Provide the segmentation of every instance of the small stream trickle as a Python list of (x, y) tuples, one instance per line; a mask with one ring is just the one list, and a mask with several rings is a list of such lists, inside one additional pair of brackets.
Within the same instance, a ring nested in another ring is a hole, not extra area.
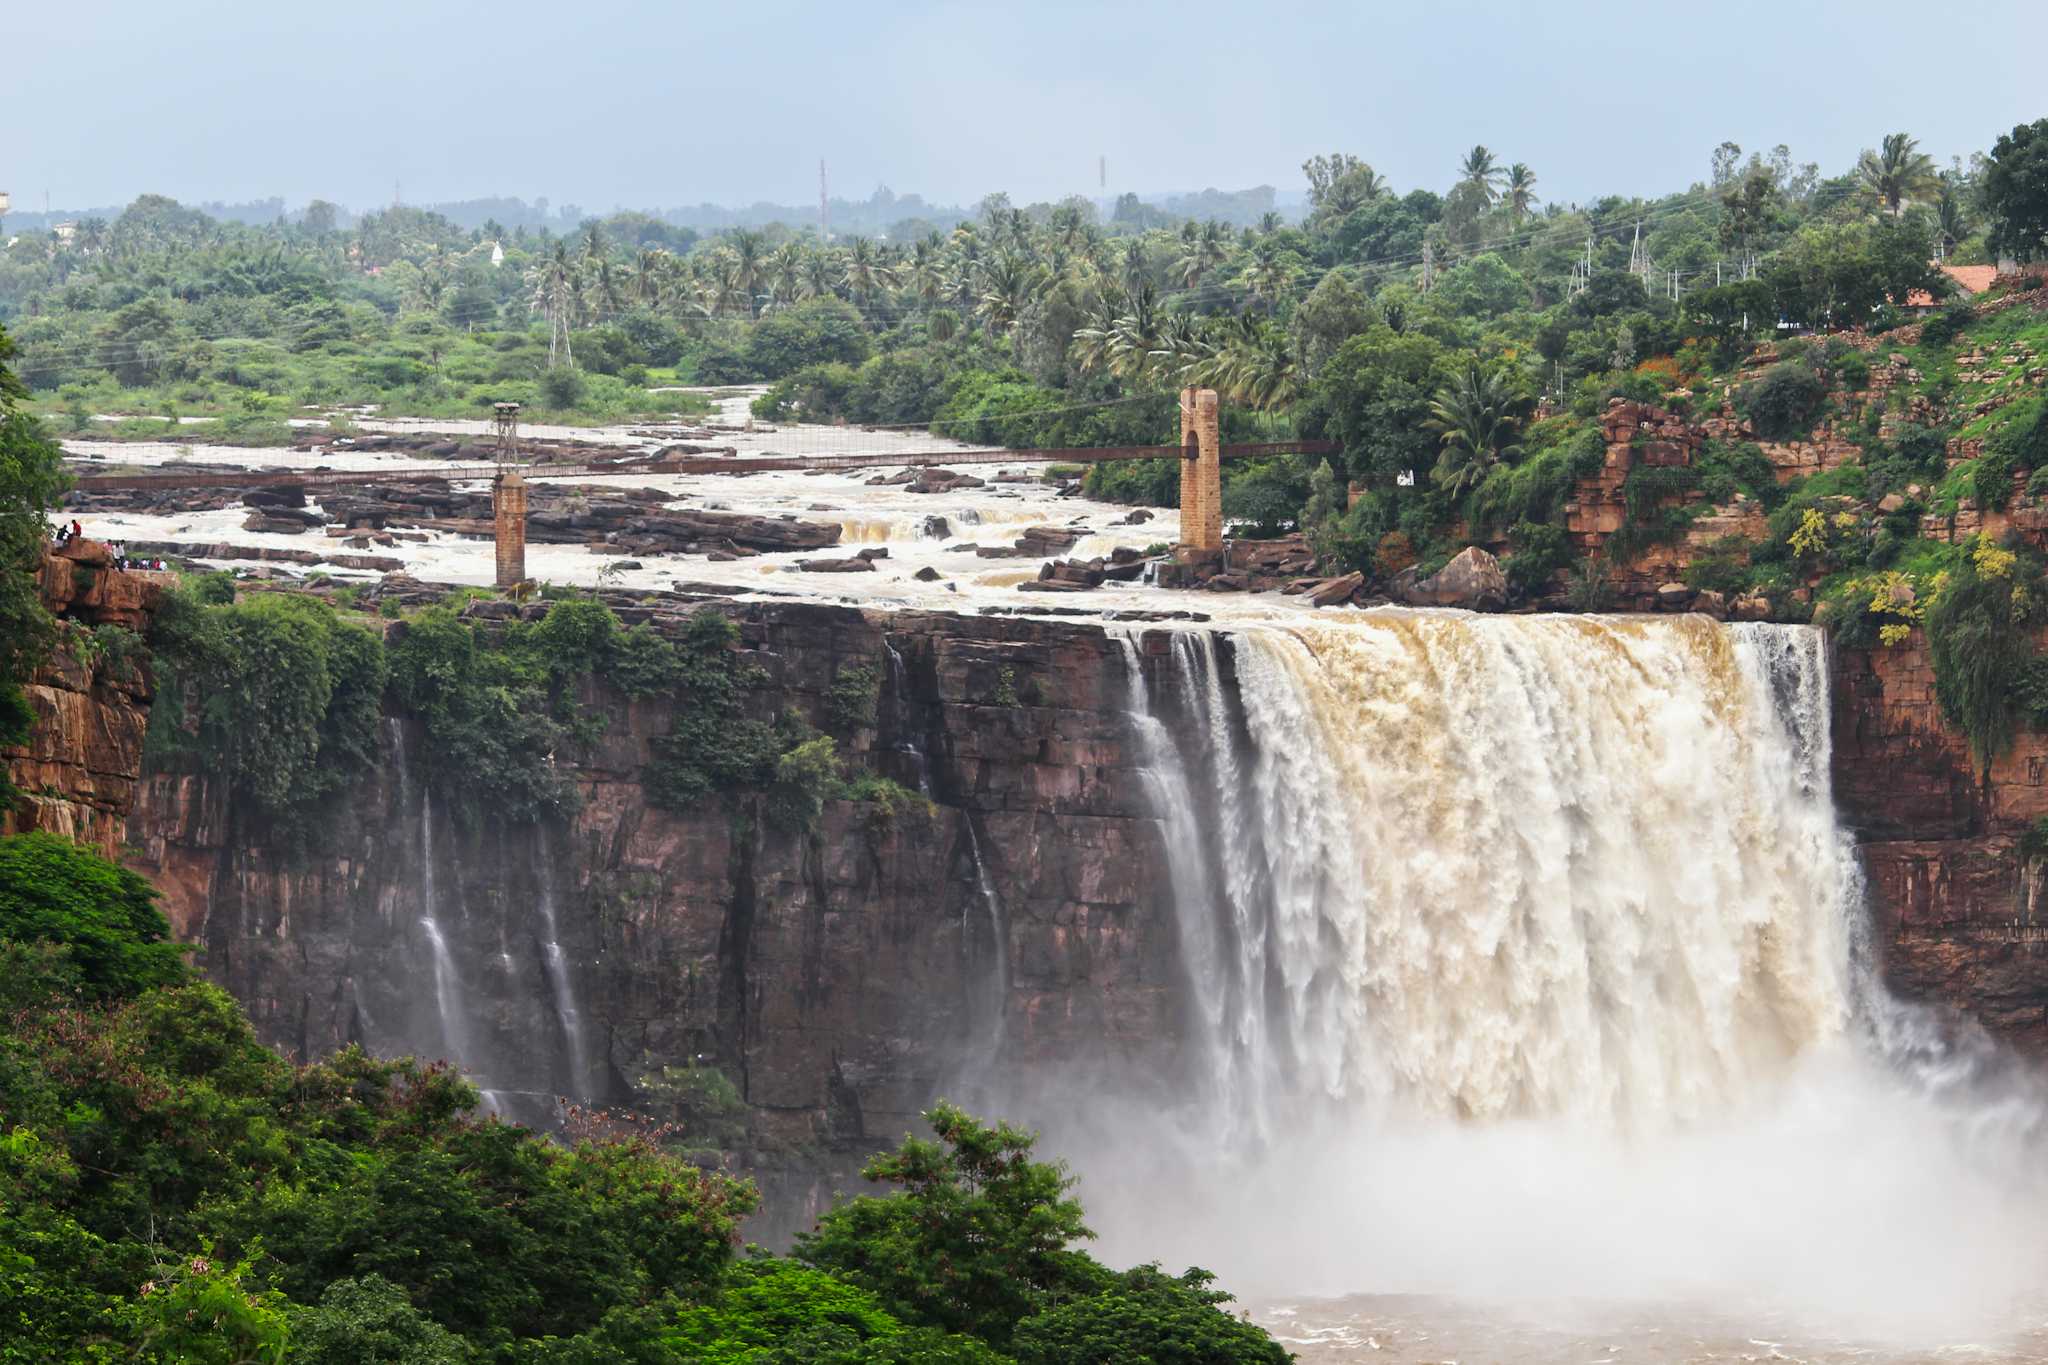
[(547, 976), (568, 1056), (568, 1080), (571, 1096), (579, 1100), (591, 1097), (581, 1015), (577, 1005), (569, 965), (561, 943), (556, 902), (556, 870), (552, 847), (552, 832), (544, 825), (538, 830), (535, 842), (537, 862), (538, 901), (546, 937), (543, 946)]

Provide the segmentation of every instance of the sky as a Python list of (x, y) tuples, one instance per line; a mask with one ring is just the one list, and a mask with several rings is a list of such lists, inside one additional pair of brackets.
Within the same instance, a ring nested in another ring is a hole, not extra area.
[(962, 205), (1000, 188), (1018, 202), (1098, 193), (1097, 156), (1107, 157), (1107, 194), (1271, 185), (1298, 192), (1306, 156), (1340, 150), (1365, 157), (1399, 189), (1448, 187), (1459, 156), (1476, 142), (1535, 169), (1543, 197), (1568, 203), (1606, 193), (1667, 193), (1706, 177), (1710, 150), (1725, 139), (1753, 150), (1788, 143), (1796, 160), (1839, 172), (1888, 131), (1909, 130), (1938, 160), (1983, 149), (2014, 124), (2047, 116), (2048, 3), (1993, 0), (1952, 9), (1882, 0), (1496, 3), (1066, 3), (791, 3), (787, 0), (497, 0), (490, 5), (439, 0), (96, 0), (96, 4), (12, 6), (0, 141), (0, 185), (21, 209), (109, 206), (152, 191), (190, 202), (327, 198), (358, 208), (514, 194), (588, 209), (816, 201), (818, 160), (827, 161), (834, 195), (862, 199), (878, 185)]

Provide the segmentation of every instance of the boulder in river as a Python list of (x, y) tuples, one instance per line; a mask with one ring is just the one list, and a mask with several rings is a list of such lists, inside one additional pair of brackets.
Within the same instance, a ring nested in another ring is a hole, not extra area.
[(1474, 546), (1462, 551), (1437, 573), (1426, 579), (1408, 582), (1396, 595), (1411, 605), (1456, 608), (1479, 611), (1500, 611), (1506, 607), (1509, 586), (1496, 558), (1484, 549)]

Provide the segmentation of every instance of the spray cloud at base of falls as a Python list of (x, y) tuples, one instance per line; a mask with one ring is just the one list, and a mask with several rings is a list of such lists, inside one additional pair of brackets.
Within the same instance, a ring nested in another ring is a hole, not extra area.
[[(1123, 637), (1135, 744), (1166, 851), (1189, 1000), (1179, 1112), (1169, 1120), (1104, 1088), (1046, 1111), (1053, 1142), (1084, 1174), (1083, 1194), (1110, 1244), (1173, 1241), (1244, 1288), (1601, 1297), (1737, 1296), (1905, 1334), (1975, 1330), (2003, 1316), (2048, 1266), (2031, 1144), (1979, 1142), (1988, 1103), (1965, 1082), (1939, 1103), (1894, 1043), (1920, 1026), (1870, 979), (1858, 951), (1863, 892), (1855, 851), (1831, 806), (1826, 643), (1818, 630), (1680, 619), (1518, 618), (1391, 612), (1287, 629)], [(2031, 1090), (2007, 1088), (2007, 1134), (2034, 1128), (2041, 1108)]]

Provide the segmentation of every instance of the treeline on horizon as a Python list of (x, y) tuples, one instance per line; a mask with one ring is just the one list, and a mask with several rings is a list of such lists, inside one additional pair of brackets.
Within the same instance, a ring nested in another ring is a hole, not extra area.
[[(974, 207), (933, 203), (914, 193), (898, 196), (884, 184), (862, 200), (828, 196), (828, 221), (838, 233), (884, 234), (902, 240), (929, 226), (949, 228), (973, 216)], [(1237, 226), (1249, 225), (1271, 210), (1288, 207), (1271, 185), (1236, 191), (1206, 189), (1196, 192), (1125, 193), (1091, 198), (1100, 213), (1113, 216), (1120, 205), (1126, 218), (1148, 211), (1169, 219), (1216, 217)], [(591, 214), (573, 201), (554, 206), (549, 197), (487, 196), (469, 199), (425, 202), (415, 206), (470, 231), (492, 223), (533, 232), (570, 232), (606, 215)], [(705, 202), (685, 206), (611, 211), (637, 213), (671, 227), (707, 234), (743, 227), (817, 223), (817, 206), (757, 201), (742, 206)], [(243, 201), (201, 201), (190, 206), (212, 219), (255, 227), (294, 226), (331, 219), (336, 227), (347, 229), (378, 209), (358, 209), (317, 197), (291, 208), (282, 195)], [(39, 211), (16, 209), (0, 219), (0, 241), (15, 233), (48, 234), (62, 224), (119, 218), (125, 204)]]

